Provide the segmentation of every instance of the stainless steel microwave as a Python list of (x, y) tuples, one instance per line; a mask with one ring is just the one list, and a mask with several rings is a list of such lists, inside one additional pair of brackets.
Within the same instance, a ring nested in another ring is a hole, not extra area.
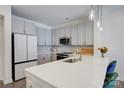
[(71, 38), (69, 37), (61, 37), (59, 41), (60, 44), (65, 45), (70, 45), (71, 43)]

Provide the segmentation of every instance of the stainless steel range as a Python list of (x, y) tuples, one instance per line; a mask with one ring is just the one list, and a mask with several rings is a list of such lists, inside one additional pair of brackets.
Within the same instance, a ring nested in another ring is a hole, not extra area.
[(72, 52), (63, 52), (61, 53), (57, 53), (57, 60), (59, 60), (64, 59), (69, 57), (69, 54), (72, 54)]

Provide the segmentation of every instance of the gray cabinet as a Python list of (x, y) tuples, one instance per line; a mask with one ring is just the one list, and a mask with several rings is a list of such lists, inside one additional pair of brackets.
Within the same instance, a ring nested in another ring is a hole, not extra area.
[(71, 37), (72, 31), (72, 30), (71, 26), (67, 26), (66, 28), (65, 26), (65, 36), (70, 37)]
[(52, 45), (56, 45), (56, 30), (52, 30), (51, 33), (52, 38), (51, 36), (52, 39)]
[(51, 38), (51, 30), (45, 30), (45, 45), (51, 45), (51, 41), (52, 43)]
[(25, 34), (31, 35), (35, 35), (35, 25), (34, 24), (29, 22), (25, 22)]
[(64, 31), (65, 30), (60, 29), (56, 29), (56, 33), (54, 34), (56, 34), (56, 38), (55, 39), (56, 45), (60, 45), (59, 40), (62, 35), (63, 37)]
[(77, 40), (78, 42), (78, 36), (77, 25), (74, 25), (70, 28), (72, 28), (71, 40), (73, 41), (71, 41), (72, 45), (77, 45), (78, 44)]
[(86, 40), (85, 37), (86, 39), (85, 28), (85, 24), (81, 23), (82, 24), (78, 24), (77, 27), (78, 36), (77, 39), (77, 45), (85, 45), (86, 44)]
[(25, 28), (24, 24), (24, 20), (20, 19), (16, 17), (12, 17), (12, 32), (17, 33), (19, 33), (24, 34), (25, 29), (24, 26)]
[(38, 45), (51, 45), (51, 41), (52, 43), (51, 38), (51, 30), (44, 29), (39, 27), (36, 27), (36, 34), (38, 37)]
[(12, 19), (12, 32), (17, 33), (31, 35), (35, 35), (35, 25), (32, 23), (20, 18), (13, 16)]
[(61, 45), (59, 43), (59, 39), (62, 37), (66, 36), (67, 37), (71, 37), (71, 44), (74, 45), (93, 45), (93, 33), (94, 35), (93, 30), (93, 22), (87, 22), (85, 23), (81, 22), (83, 23), (74, 24), (70, 26), (60, 27), (62, 28), (57, 28), (52, 31), (52, 44), (55, 45)]
[(93, 33), (94, 35), (93, 30), (93, 22), (88, 22), (86, 25), (86, 45), (93, 45)]
[(38, 37), (38, 45), (45, 45), (45, 30), (41, 28), (37, 27), (36, 28), (36, 34)]

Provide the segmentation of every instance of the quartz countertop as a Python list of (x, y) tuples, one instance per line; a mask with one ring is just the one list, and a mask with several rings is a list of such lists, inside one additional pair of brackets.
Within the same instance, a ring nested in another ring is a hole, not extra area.
[(67, 63), (63, 61), (70, 59), (79, 58), (79, 55), (75, 55), (74, 57), (70, 57), (65, 59), (53, 62), (52, 62), (45, 64), (32, 67), (25, 69), (26, 75), (26, 76), (38, 78), (39, 82), (42, 81), (46, 82), (50, 85), (55, 86), (53, 87), (64, 88), (94, 88), (103, 87), (103, 85), (106, 73), (106, 70), (109, 63), (109, 58), (105, 57), (105, 58), (90, 56), (82, 56), (81, 60), (76, 61), (78, 62), (72, 63)]

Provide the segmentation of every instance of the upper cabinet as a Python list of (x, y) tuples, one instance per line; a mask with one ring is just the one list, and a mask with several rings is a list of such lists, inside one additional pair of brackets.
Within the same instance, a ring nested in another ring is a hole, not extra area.
[(78, 42), (78, 36), (77, 25), (74, 25), (70, 28), (72, 28), (71, 31), (72, 32), (71, 35), (71, 44), (73, 45), (77, 45), (78, 44), (77, 40)]
[(50, 41), (52, 41), (52, 45), (56, 45), (56, 30), (52, 30), (51, 33), (52, 38), (51, 36), (52, 40)]
[(56, 39), (55, 37), (55, 45), (60, 45), (59, 41), (60, 37), (62, 37), (64, 34), (64, 30), (62, 29), (56, 29), (55, 32), (56, 37), (55, 35)]
[(93, 22), (88, 22), (86, 25), (86, 45), (93, 45), (94, 40), (93, 37), (94, 39), (93, 26)]
[(36, 34), (38, 37), (38, 45), (51, 45), (51, 30), (44, 29), (39, 27), (36, 27)]
[(35, 25), (33, 23), (26, 21), (23, 19), (13, 16), (12, 19), (12, 32), (17, 33), (31, 35), (35, 35)]
[(20, 18), (13, 17), (12, 20), (12, 31), (15, 33), (19, 33), (23, 34), (25, 31), (25, 29), (24, 26), (25, 28), (24, 24), (24, 20), (18, 19)]
[(35, 25), (34, 24), (29, 22), (25, 22), (25, 34), (31, 35), (35, 35)]
[(81, 23), (82, 24), (78, 24), (77, 27), (77, 35), (78, 33), (77, 41), (77, 45), (85, 45), (86, 43), (86, 41), (85, 36), (86, 38), (85, 29), (85, 24)]
[(51, 45), (51, 41), (52, 43), (51, 38), (51, 30), (47, 30), (46, 28), (45, 33), (45, 45)]
[(38, 37), (38, 45), (44, 45), (45, 43), (45, 30), (41, 28), (37, 27), (36, 28), (36, 34)]
[(60, 45), (59, 40), (60, 38), (65, 36), (66, 37), (70, 37), (71, 39), (71, 45), (93, 45), (93, 22), (87, 22), (85, 23), (81, 22), (83, 23), (74, 24), (70, 26), (60, 27), (62, 28), (57, 28), (52, 31), (52, 44), (55, 45)]

